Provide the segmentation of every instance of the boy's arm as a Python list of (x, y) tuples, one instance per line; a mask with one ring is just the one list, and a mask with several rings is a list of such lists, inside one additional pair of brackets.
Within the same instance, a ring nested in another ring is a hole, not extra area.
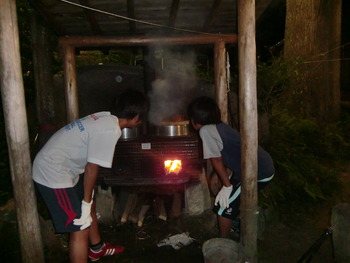
[(85, 167), (84, 178), (84, 201), (88, 203), (90, 203), (93, 197), (93, 195), (92, 197), (94, 187), (96, 182), (99, 169), (99, 165), (92, 163), (88, 162)]
[(215, 205), (219, 205), (222, 207), (228, 208), (229, 206), (229, 198), (232, 190), (232, 186), (229, 180), (226, 168), (222, 161), (221, 157), (216, 157), (218, 158), (212, 158), (210, 159), (212, 164), (220, 179), (223, 185), (221, 189), (218, 193), (215, 199)]
[(213, 167), (218, 175), (221, 181), (224, 186), (229, 187), (231, 184), (229, 180), (227, 170), (222, 160), (222, 157), (218, 157), (216, 158), (210, 158), (211, 163)]
[(91, 207), (93, 203), (93, 191), (97, 177), (99, 168), (100, 167), (96, 164), (90, 163), (88, 162), (85, 167), (84, 180), (84, 199), (82, 200), (81, 213), (80, 217), (75, 219), (74, 218), (73, 224), (79, 226), (80, 226), (80, 230), (83, 230), (87, 228), (91, 225), (92, 220), (91, 213)]

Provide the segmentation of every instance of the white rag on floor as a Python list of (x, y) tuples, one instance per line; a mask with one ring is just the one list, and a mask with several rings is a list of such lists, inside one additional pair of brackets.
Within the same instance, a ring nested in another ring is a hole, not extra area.
[(182, 234), (177, 234), (164, 239), (157, 244), (158, 247), (165, 246), (171, 246), (176, 250), (178, 250), (183, 247), (192, 243), (193, 241), (193, 240), (189, 235), (188, 233), (180, 233)]

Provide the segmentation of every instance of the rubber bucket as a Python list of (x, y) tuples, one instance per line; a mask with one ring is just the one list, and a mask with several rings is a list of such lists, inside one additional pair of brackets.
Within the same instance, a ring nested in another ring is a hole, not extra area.
[(237, 263), (241, 262), (241, 257), (240, 244), (232, 240), (223, 238), (213, 238), (205, 241), (202, 247), (202, 251), (204, 258), (204, 263)]

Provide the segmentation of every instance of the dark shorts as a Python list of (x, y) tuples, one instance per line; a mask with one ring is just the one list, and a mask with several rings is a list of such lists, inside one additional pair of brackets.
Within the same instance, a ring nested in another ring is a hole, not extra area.
[(83, 181), (81, 177), (79, 181), (74, 187), (68, 188), (63, 188), (55, 189), (44, 186), (35, 182), (35, 184), (49, 210), (56, 232), (59, 233), (73, 232), (80, 231), (80, 226), (73, 225), (73, 220), (80, 217), (81, 211), (81, 203), (83, 199), (84, 190), (83, 185)]
[[(241, 184), (239, 181), (238, 183), (231, 180), (231, 185), (232, 183), (233, 187), (229, 200), (229, 207), (227, 208), (216, 206), (213, 207), (213, 212), (218, 215), (227, 218), (234, 220), (239, 214), (240, 200), (241, 188)], [(272, 180), (273, 176), (273, 174), (271, 177), (260, 180), (258, 180), (258, 190), (260, 190), (267, 186), (270, 181)]]

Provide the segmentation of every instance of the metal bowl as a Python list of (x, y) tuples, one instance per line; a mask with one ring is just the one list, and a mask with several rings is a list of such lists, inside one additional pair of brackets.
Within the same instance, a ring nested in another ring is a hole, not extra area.
[(167, 123), (163, 125), (155, 126), (155, 135), (158, 136), (165, 137), (184, 136), (188, 136), (190, 133), (189, 127), (189, 123), (187, 122), (181, 122), (175, 123), (177, 122), (173, 122), (171, 123)]
[(139, 137), (141, 133), (141, 127), (139, 126), (140, 127), (130, 128), (126, 128), (122, 129), (122, 133), (120, 139), (123, 140), (128, 140), (135, 139)]

